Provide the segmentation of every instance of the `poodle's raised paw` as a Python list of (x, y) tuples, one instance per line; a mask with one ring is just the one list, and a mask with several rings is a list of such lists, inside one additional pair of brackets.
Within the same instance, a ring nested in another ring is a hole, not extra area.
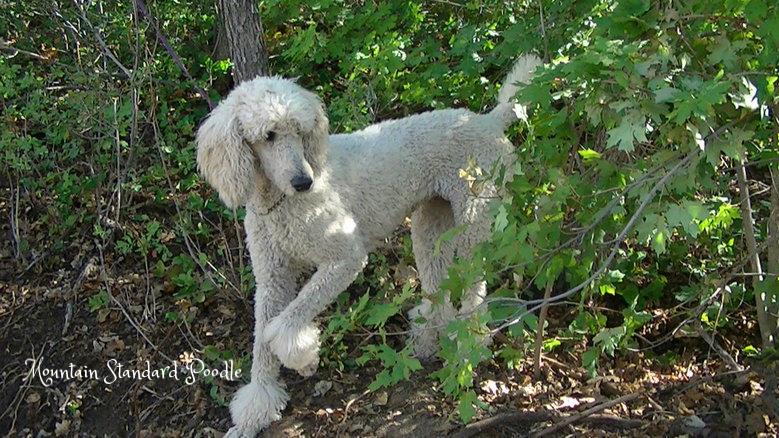
[(317, 359), (314, 363), (310, 364), (304, 368), (301, 369), (297, 369), (296, 372), (301, 376), (306, 378), (310, 377), (314, 375), (318, 369), (319, 362), (318, 357)]
[(311, 323), (298, 327), (282, 314), (272, 319), (266, 327), (264, 333), (264, 339), (269, 345), (271, 350), (285, 367), (295, 370), (300, 374), (307, 377), (313, 374), (318, 366), (319, 358), (319, 330)]
[(230, 405), (230, 411), (234, 426), (226, 433), (225, 438), (253, 438), (263, 429), (275, 421), (279, 420), (289, 398), (281, 384), (276, 379), (269, 378), (255, 380), (244, 386), (236, 392)]

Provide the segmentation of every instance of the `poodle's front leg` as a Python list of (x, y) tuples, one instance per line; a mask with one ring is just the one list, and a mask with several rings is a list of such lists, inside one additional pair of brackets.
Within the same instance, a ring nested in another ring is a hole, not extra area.
[(231, 438), (244, 438), (253, 437), (272, 422), (279, 420), (289, 398), (279, 378), (279, 361), (270, 350), (268, 344), (264, 339), (263, 334), (267, 327), (267, 323), (285, 307), (292, 299), (296, 290), (295, 273), (284, 266), (280, 259), (273, 259), (264, 254), (258, 254), (252, 251), (252, 257), (257, 285), (255, 296), (254, 314), (255, 320), (251, 375), (251, 381), (236, 392), (230, 405), (230, 412), (234, 425), (225, 436)]
[(367, 263), (367, 254), (361, 251), (341, 260), (329, 263), (319, 267), (316, 272), (301, 290), (298, 296), (277, 316), (271, 320), (265, 331), (265, 339), (269, 344), (272, 351), (287, 368), (302, 369), (318, 362), (319, 346), (319, 332), (311, 322), (321, 312), (343, 291), (351, 284)]

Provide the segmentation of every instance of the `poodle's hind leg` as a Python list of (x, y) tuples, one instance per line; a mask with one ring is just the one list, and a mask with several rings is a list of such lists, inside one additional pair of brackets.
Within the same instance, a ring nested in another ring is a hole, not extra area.
[[(490, 236), (491, 220), (489, 213), (489, 200), (497, 195), (494, 185), (487, 184), (478, 197), (465, 190), (452, 197), (453, 213), (456, 225), (463, 227), (463, 231), (453, 239), (453, 245), (457, 257), (466, 260), (471, 258), (477, 245), (487, 240)], [(469, 286), (463, 293), (458, 314), (460, 318), (466, 319), (483, 314), (487, 310), (481, 307), (486, 296), (486, 282), (482, 278)], [(489, 344), (491, 338), (485, 334), (483, 344)]]
[(410, 310), (408, 315), (411, 322), (410, 340), (413, 346), (414, 355), (421, 359), (428, 359), (436, 354), (438, 343), (438, 336), (445, 330), (446, 326), (456, 315), (448, 295), (440, 296), (439, 291), (440, 284), (446, 277), (448, 268), (453, 258), (453, 250), (451, 242), (440, 242), (438, 252), (435, 247), (442, 234), (456, 226), (450, 203), (441, 198), (435, 198), (420, 205), (412, 214), (411, 233), (414, 253), (423, 291), (425, 295), (420, 304)]

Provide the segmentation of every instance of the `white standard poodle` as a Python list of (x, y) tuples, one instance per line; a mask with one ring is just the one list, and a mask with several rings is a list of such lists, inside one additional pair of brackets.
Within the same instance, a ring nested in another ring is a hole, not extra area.
[[(368, 253), (381, 244), (410, 214), (413, 249), (425, 299), (408, 313), (412, 321), (411, 338), (415, 354), (422, 359), (435, 354), (438, 335), (458, 313), (448, 299), (434, 305), (429, 297), (435, 295), (455, 255), (467, 258), (474, 246), (488, 237), (491, 222), (487, 203), (496, 193), (495, 186), (487, 185), (477, 197), (458, 173), (471, 162), (483, 168), (510, 160), (513, 148), (503, 132), (517, 117), (519, 107), (512, 102), (518, 83), (526, 83), (541, 60), (527, 54), (518, 60), (502, 86), (495, 109), (479, 115), (466, 109), (443, 109), (379, 123), (354, 133), (329, 135), (327, 116), (320, 98), (291, 81), (278, 77), (260, 77), (240, 84), (218, 105), (197, 132), (197, 161), (200, 170), (228, 207), (246, 206), (245, 229), (256, 283), (254, 340), (251, 381), (236, 393), (230, 407), (234, 425), (227, 437), (252, 437), (279, 417), (289, 399), (279, 378), (280, 363), (307, 377), (317, 370), (319, 341), (314, 318), (348, 287), (365, 266)], [(459, 314), (471, 314), (485, 297), (484, 281), (472, 285), (463, 297)], [(441, 234), (457, 226), (463, 229), (453, 240), (434, 249)]]

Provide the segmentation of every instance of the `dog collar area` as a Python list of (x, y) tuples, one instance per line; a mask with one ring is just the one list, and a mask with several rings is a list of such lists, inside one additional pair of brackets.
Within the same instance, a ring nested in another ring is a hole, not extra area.
[(282, 193), (274, 203), (263, 212), (262, 212), (252, 204), (247, 204), (247, 207), (253, 211), (256, 215), (261, 216), (265, 216), (269, 214), (279, 206), (286, 197), (286, 195)]

